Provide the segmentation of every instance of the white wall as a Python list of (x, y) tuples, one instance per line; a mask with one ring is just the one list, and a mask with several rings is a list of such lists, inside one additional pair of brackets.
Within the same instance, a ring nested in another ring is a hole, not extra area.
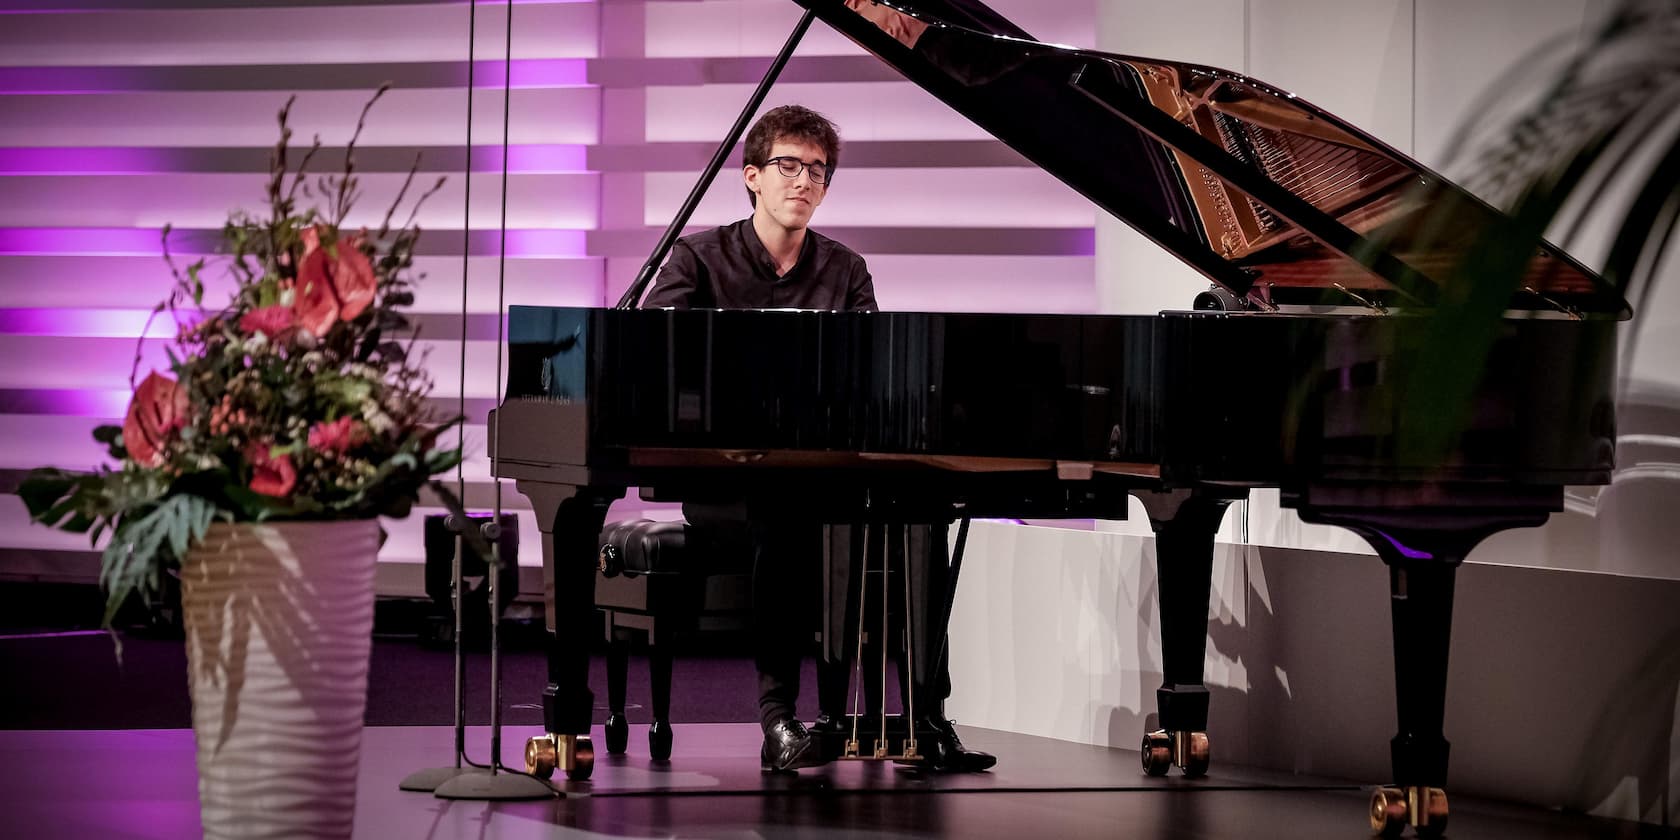
[[(1470, 562), (1459, 570), (1444, 733), (1452, 745), (1449, 791), (1669, 825), (1680, 823), (1680, 724), (1680, 581)], [(952, 718), (967, 724), (1134, 750), (1150, 721), (1161, 671), (1154, 540), (1138, 535), (981, 521), (972, 526), (951, 626)], [(1377, 558), (1334, 552), (1238, 545), (1221, 541), (1215, 552), (1206, 670), (1215, 781), (1222, 764), (1241, 764), (1378, 784), (1390, 780), (1388, 740), (1396, 729), (1387, 575)]]

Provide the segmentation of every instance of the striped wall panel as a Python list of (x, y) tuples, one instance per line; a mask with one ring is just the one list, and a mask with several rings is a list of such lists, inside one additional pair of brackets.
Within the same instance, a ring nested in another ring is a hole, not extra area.
[[(485, 414), (497, 395), (497, 285), (507, 303), (598, 306), (621, 293), (800, 14), (788, 0), (524, 0), (514, 3), (513, 61), (502, 63), (506, 3), (478, 4), (472, 150), (466, 150), (468, 3), (436, 0), (333, 2), (322, 0), (0, 0), (0, 355), (0, 486), (9, 488), (24, 468), (46, 463), (75, 467), (98, 461), (88, 430), (121, 416), (140, 326), (171, 280), (159, 257), (159, 228), (172, 223), (177, 253), (206, 252), (228, 210), (258, 202), (277, 109), (293, 93), (294, 145), (321, 136), (320, 168), (341, 166), (344, 142), (369, 91), (386, 80), (394, 87), (375, 108), (356, 152), (366, 191), (357, 218), (373, 222), (417, 157), (425, 180), (444, 174), (450, 180), (422, 212), (418, 340), (438, 385), (435, 403), (452, 411), (465, 400), (468, 501), (488, 508), (498, 495), (485, 458)], [(764, 107), (798, 101), (831, 116), (846, 138), (842, 170), (816, 225), (866, 255), (884, 308), (906, 310), (1094, 312), (1092, 206), (820, 23), (804, 42)], [(84, 576), (91, 567), (79, 540), (24, 525), (17, 499), (0, 496), (0, 574)], [(1047, 41), (1092, 43), (1096, 0), (1064, 3), (1000, 0), (992, 4)], [(700, 204), (692, 229), (733, 221), (750, 212), (740, 192), (738, 151)], [(382, 561), (413, 566), (422, 556), (418, 522), (391, 523)], [(500, 502), (522, 515), (521, 564), (540, 562), (540, 540), (524, 499), (504, 485)], [(500, 261), (503, 81), (510, 86), (506, 261)], [(381, 575), (385, 591), (417, 591), (418, 574)], [(161, 342), (145, 342), (143, 365), (162, 366)], [(460, 395), (462, 325), (467, 330), (465, 390)], [(469, 165), (473, 207), (463, 206)], [(463, 262), (468, 303), (462, 319)]]
[[(600, 88), (588, 78), (598, 56), (600, 9), (592, 2), (515, 3), (514, 61), (502, 64), (507, 4), (483, 3), (478, 7), (472, 154), (466, 152), (469, 7), (463, 3), (91, 2), (6, 4), (0, 34), (0, 358), (0, 472), (14, 482), (20, 470), (42, 463), (85, 468), (100, 458), (88, 435), (94, 425), (119, 419), (126, 405), (128, 371), (147, 311), (166, 293), (171, 279), (159, 256), (159, 228), (173, 223), (178, 253), (208, 251), (228, 210), (258, 204), (279, 107), (293, 94), (294, 147), (318, 135), (324, 145), (316, 169), (337, 168), (361, 105), (381, 82), (394, 85), (372, 113), (356, 154), (365, 194), (350, 222), (375, 224), (417, 158), (425, 184), (442, 173), (449, 181), (422, 209), (418, 343), (438, 384), (434, 402), (452, 412), (459, 406), (462, 325), (467, 326), (466, 390), (469, 497), (478, 506), (495, 502), (485, 457), (485, 412), (496, 398), (498, 279), (511, 301), (596, 306), (604, 296), (604, 260), (587, 252), (588, 234), (599, 228), (600, 175), (589, 166), (588, 151), (599, 143)], [(91, 569), (81, 539), (22, 525), (21, 504), (5, 496), (0, 499), (0, 573), (80, 577)], [(504, 79), (510, 86), (507, 216), (509, 261), (499, 262)], [(392, 524), (382, 561), (421, 560), (418, 520)], [(164, 365), (160, 341), (146, 341), (142, 368)], [(521, 547), (524, 562), (537, 563), (539, 541)], [(211, 299), (226, 295), (227, 283), (211, 283)], [(472, 208), (464, 207), (470, 161)], [(469, 302), (462, 320), (463, 264)], [(523, 501), (508, 490), (505, 505)]]

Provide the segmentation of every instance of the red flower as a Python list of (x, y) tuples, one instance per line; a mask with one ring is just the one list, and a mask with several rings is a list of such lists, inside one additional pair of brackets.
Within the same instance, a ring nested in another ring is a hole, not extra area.
[(249, 334), (264, 333), (272, 340), (293, 325), (293, 313), (290, 307), (273, 305), (256, 309), (244, 314), (239, 323), (239, 328)]
[(294, 288), (293, 312), (298, 325), (318, 337), (324, 336), (339, 317), (340, 309), (337, 296), (332, 286), (329, 257), (324, 249), (317, 249), (305, 257), (299, 268), (297, 284)]
[(317, 226), (302, 231), (305, 252), (298, 270), (298, 281), (293, 305), (299, 324), (320, 337), (338, 320), (352, 320), (364, 312), (374, 299), (377, 283), (372, 264), (359, 247), (361, 235), (341, 239), (332, 250), (336, 252), (336, 257), (329, 253), (329, 249), (320, 247), (320, 232)]
[(362, 442), (365, 436), (362, 430), (352, 417), (347, 416), (331, 422), (323, 421), (313, 425), (308, 434), (308, 445), (317, 451), (344, 454), (352, 447)]
[(160, 466), (164, 460), (163, 446), (172, 432), (185, 425), (190, 408), (189, 393), (173, 380), (154, 372), (147, 376), (136, 389), (127, 412), (123, 426), (123, 443), (130, 455), (135, 461), (148, 466)]
[(296, 472), (289, 455), (270, 456), (270, 443), (258, 441), (247, 446), (244, 455), (254, 470), (248, 487), (254, 492), (272, 497), (283, 498), (289, 495), (296, 483)]
[(376, 289), (376, 280), (373, 267), (369, 259), (359, 248), (362, 237), (358, 235), (342, 240), (337, 248), (338, 256), (333, 274), (334, 287), (339, 297), (340, 315), (345, 320), (351, 320), (363, 313), (373, 301)]

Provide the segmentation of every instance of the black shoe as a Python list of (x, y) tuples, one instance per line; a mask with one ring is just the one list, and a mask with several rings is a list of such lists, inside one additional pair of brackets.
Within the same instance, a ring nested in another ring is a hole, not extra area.
[(821, 753), (819, 738), (814, 737), (798, 719), (789, 718), (775, 722), (765, 731), (764, 742), (761, 751), (761, 768), (768, 772), (792, 771), (801, 768), (818, 766), (827, 762)]
[(925, 724), (937, 734), (932, 743), (925, 751), (932, 769), (944, 772), (981, 772), (992, 768), (997, 762), (996, 756), (985, 752), (965, 748), (957, 734), (951, 721), (941, 717), (930, 717)]

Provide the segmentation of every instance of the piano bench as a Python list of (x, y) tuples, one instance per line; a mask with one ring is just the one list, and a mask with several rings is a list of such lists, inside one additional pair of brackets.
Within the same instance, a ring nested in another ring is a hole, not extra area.
[(640, 519), (607, 524), (599, 540), (601, 571), (596, 583), (596, 607), (603, 614), (608, 646), (608, 696), (610, 716), (605, 728), (607, 752), (621, 755), (627, 748), (629, 727), (625, 715), (629, 649), (636, 633), (647, 634), (653, 722), (649, 731), (650, 754), (656, 761), (669, 758), (673, 736), (669, 719), (673, 634), (688, 630), (745, 624), (751, 605), (750, 555), (745, 541), (731, 528), (692, 525), (682, 521), (663, 522)]

